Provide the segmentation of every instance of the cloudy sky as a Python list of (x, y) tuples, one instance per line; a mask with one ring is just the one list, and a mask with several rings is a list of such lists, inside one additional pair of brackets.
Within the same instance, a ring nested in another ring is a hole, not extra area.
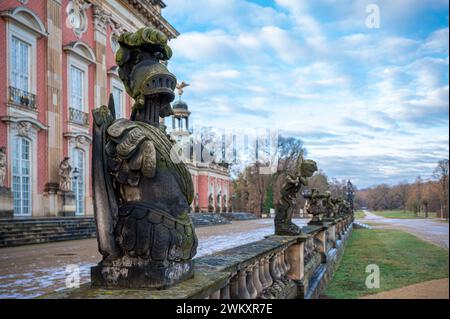
[[(190, 83), (183, 96), (193, 113), (191, 117), (195, 126), (277, 128), (286, 134), (299, 137), (304, 141), (309, 157), (315, 159), (328, 176), (340, 179), (351, 178), (359, 188), (381, 183), (395, 183), (406, 180), (411, 181), (418, 175), (429, 179), (438, 160), (448, 158), (449, 146), (449, 57), (448, 0), (370, 0), (165, 0), (167, 6), (163, 14), (182, 34), (170, 43), (174, 54), (169, 66), (179, 79)], [(373, 3), (378, 6), (380, 15), (380, 28), (367, 28), (367, 17), (374, 11), (366, 12), (367, 6)]]

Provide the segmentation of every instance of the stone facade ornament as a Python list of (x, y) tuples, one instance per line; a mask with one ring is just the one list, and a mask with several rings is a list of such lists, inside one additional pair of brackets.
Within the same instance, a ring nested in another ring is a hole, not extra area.
[(69, 0), (68, 5), (67, 3), (66, 10), (67, 16), (66, 25), (70, 28), (72, 28), (75, 34), (79, 39), (87, 30), (87, 19), (86, 10), (92, 5), (84, 0)]
[(65, 192), (70, 192), (72, 189), (72, 185), (71, 176), (72, 168), (69, 162), (70, 157), (65, 157), (61, 162), (59, 168), (59, 175), (60, 179), (59, 186), (59, 190)]
[(93, 7), (94, 29), (102, 32), (106, 34), (107, 27), (111, 24), (111, 19), (112, 15), (105, 10), (98, 6), (94, 5)]
[(194, 197), (194, 188), (188, 168), (181, 160), (174, 160), (171, 151), (173, 144), (159, 126), (159, 118), (172, 115), (170, 104), (175, 96), (174, 91), (177, 80), (159, 60), (169, 60), (172, 54), (164, 34), (152, 28), (143, 28), (134, 33), (124, 33), (119, 37), (120, 48), (116, 54), (119, 75), (128, 93), (135, 101), (130, 119), (115, 119), (114, 98), (110, 96), (109, 105), (98, 108), (93, 111), (94, 123), (93, 138), (92, 175), (94, 199), (94, 212), (96, 220), (99, 250), (103, 257), (102, 261), (91, 269), (91, 281), (94, 286), (107, 287), (163, 289), (193, 276), (192, 259), (197, 251), (197, 239), (192, 222), (188, 214)]
[(5, 185), (6, 174), (7, 168), (7, 160), (6, 147), (2, 146), (1, 148), (0, 146), (0, 187), (4, 187)]
[(302, 186), (307, 186), (307, 179), (312, 176), (317, 169), (317, 165), (315, 161), (311, 160), (304, 160), (300, 157), (295, 172), (285, 172), (285, 181), (281, 190), (281, 197), (276, 206), (275, 225), (275, 235), (297, 235), (301, 233), (301, 228), (292, 222), (293, 212), (293, 203), (296, 198), (297, 193), (299, 192)]
[(28, 137), (30, 136), (31, 124), (31, 123), (23, 121), (24, 122), (21, 122), (17, 123), (17, 135), (24, 137)]

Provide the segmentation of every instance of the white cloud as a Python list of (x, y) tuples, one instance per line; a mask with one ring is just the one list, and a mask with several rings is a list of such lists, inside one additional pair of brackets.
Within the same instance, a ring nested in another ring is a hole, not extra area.
[[(374, 33), (363, 26), (367, 1), (349, 1), (347, 6), (336, 0), (303, 1), (297, 0), (277, 0), (274, 8), (263, 7), (246, 1), (189, 1), (167, 0), (169, 11), (174, 2), (181, 5), (170, 14), (181, 19), (187, 30), (171, 43), (175, 54), (169, 65), (179, 78), (192, 84), (183, 97), (189, 104), (194, 124), (227, 128), (258, 127), (276, 128), (303, 138), (310, 154), (331, 177), (343, 178), (354, 177), (363, 186), (384, 182), (393, 182), (423, 174), (448, 152), (448, 28), (437, 27), (427, 35), (418, 36), (413, 28), (410, 34), (397, 31), (412, 22), (407, 20), (427, 10), (420, 1), (379, 1), (384, 21), (380, 30)], [(359, 22), (347, 23), (350, 18)], [(446, 5), (437, 2), (436, 7)], [(328, 19), (323, 18), (324, 11)]]

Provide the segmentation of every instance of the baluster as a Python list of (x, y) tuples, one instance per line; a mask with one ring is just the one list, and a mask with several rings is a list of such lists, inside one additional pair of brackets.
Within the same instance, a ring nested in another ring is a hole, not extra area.
[(280, 275), (276, 266), (276, 255), (274, 255), (270, 258), (269, 263), (269, 265), (270, 273), (273, 279), (273, 283), (274, 282), (280, 279)]
[(218, 290), (214, 292), (209, 296), (209, 299), (220, 299), (220, 290)]
[(283, 276), (287, 275), (287, 266), (285, 262), (285, 248), (282, 248), (284, 249), (280, 251), (280, 263), (282, 267), (283, 271)]
[(258, 275), (259, 273), (259, 282), (260, 282), (263, 289), (263, 290), (267, 288), (268, 287), (266, 277), (264, 273), (264, 258), (261, 258), (258, 263), (259, 270)]
[(230, 279), (230, 295), (231, 299), (238, 299), (239, 297), (238, 281), (238, 277), (237, 274), (234, 274)]
[(269, 287), (273, 284), (273, 280), (270, 271), (270, 267), (269, 256), (266, 256), (264, 259), (264, 273), (266, 278), (267, 286), (268, 287)]
[(254, 285), (258, 296), (263, 290), (263, 286), (260, 280), (259, 262), (257, 260), (256, 262), (253, 271), (253, 275), (254, 275), (253, 279)]
[(250, 299), (256, 299), (257, 295), (257, 291), (254, 285), (254, 282), (253, 265), (251, 265), (247, 267), (246, 272), (247, 273), (246, 278), (247, 289), (250, 297)]
[(289, 262), (288, 257), (287, 249), (286, 248), (283, 252), (284, 262), (286, 269), (286, 273), (288, 273), (291, 268), (291, 266)]
[(282, 267), (280, 255), (280, 251), (278, 251), (275, 256), (276, 256), (275, 261), (275, 265), (277, 269), (280, 279), (281, 279), (282, 275), (283, 277), (284, 272)]
[(247, 289), (246, 277), (246, 272), (245, 270), (241, 270), (239, 271), (238, 272), (238, 298), (241, 299), (251, 299), (251, 297), (248, 290)]
[(230, 282), (231, 281), (227, 280), (226, 285), (220, 289), (220, 299), (230, 299)]

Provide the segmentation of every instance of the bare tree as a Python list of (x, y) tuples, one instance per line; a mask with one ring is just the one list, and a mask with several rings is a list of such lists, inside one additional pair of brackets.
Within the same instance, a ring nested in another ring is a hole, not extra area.
[(448, 219), (449, 205), (449, 159), (443, 159), (438, 162), (437, 166), (434, 171), (434, 176), (439, 182), (440, 186), (440, 190), (439, 195), (441, 207), (440, 212), (441, 210), (441, 218), (445, 218)]

